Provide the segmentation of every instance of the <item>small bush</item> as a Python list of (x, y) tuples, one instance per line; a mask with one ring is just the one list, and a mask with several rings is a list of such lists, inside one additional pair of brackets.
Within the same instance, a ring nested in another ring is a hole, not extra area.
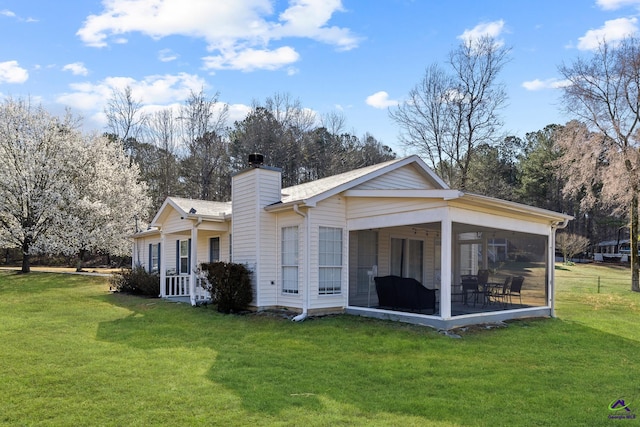
[(211, 263), (202, 263), (201, 268), (206, 276), (208, 283), (204, 283), (203, 287), (210, 293), (213, 304), (217, 304), (217, 311), (225, 313), (237, 312), (246, 309), (253, 299), (250, 271), (242, 264), (238, 264), (222, 262), (213, 262)]
[(113, 274), (110, 280), (111, 287), (117, 292), (129, 293), (131, 294), (158, 297), (160, 293), (160, 279), (159, 274), (147, 272), (144, 268), (139, 266), (130, 270), (124, 269), (119, 272)]

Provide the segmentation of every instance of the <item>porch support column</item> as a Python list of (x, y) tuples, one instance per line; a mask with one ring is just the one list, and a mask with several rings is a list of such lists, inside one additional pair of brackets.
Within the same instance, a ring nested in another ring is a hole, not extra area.
[(441, 278), (440, 301), (440, 309), (441, 317), (446, 320), (451, 318), (451, 299), (452, 277), (452, 223), (448, 209), (441, 221)]
[(555, 245), (556, 227), (551, 225), (548, 239), (547, 254), (547, 290), (548, 294), (547, 298), (547, 302), (550, 307), (551, 317), (555, 317)]
[(197, 262), (198, 256), (197, 252), (198, 240), (198, 228), (199, 223), (194, 223), (191, 232), (190, 264), (189, 292), (191, 306), (196, 306), (196, 296), (197, 276), (196, 272), (197, 268)]
[(166, 240), (166, 236), (164, 232), (161, 232), (161, 248), (159, 268), (160, 272), (160, 297), (162, 298), (166, 297), (166, 270), (167, 270), (165, 265), (167, 262), (166, 247), (167, 249)]

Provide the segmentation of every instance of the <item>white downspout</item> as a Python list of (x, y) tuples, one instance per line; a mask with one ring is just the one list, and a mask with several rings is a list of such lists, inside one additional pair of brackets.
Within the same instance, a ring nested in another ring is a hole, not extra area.
[(555, 317), (555, 251), (556, 231), (559, 229), (563, 229), (567, 227), (569, 219), (565, 219), (564, 221), (560, 222), (553, 223), (551, 227), (551, 231), (549, 241), (549, 279), (550, 287), (549, 291), (550, 293), (549, 297), (550, 299), (551, 317)]
[(303, 302), (303, 309), (302, 313), (292, 318), (292, 320), (297, 322), (302, 321), (306, 319), (308, 315), (309, 297), (310, 292), (309, 289), (309, 263), (310, 233), (310, 226), (308, 216), (304, 213), (299, 210), (298, 204), (294, 204), (293, 209), (295, 213), (303, 217), (305, 222), (305, 244), (304, 267), (304, 278), (305, 286)]

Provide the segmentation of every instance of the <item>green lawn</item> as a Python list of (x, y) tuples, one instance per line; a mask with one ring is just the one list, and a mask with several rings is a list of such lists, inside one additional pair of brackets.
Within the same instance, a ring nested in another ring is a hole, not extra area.
[[(270, 315), (225, 316), (207, 308), (108, 293), (105, 278), (45, 273), (17, 274), (0, 271), (0, 425), (78, 426), (225, 425), (333, 426), (337, 425), (442, 426), (564, 426), (637, 425), (640, 421), (640, 294), (629, 292), (629, 271), (610, 267), (584, 266), (558, 267), (557, 318), (510, 322), (508, 328), (472, 328), (461, 333), (463, 339), (453, 339), (428, 328), (348, 316), (333, 316), (296, 323)], [(624, 398), (636, 420), (610, 420), (608, 415), (626, 413), (609, 411), (610, 402)], [(601, 277), (600, 294), (597, 290), (597, 276)]]

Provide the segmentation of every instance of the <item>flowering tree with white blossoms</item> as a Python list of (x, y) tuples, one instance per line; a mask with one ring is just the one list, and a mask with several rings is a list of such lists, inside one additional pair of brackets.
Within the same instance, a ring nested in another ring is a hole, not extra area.
[(77, 128), (78, 121), (68, 114), (61, 118), (53, 117), (41, 106), (32, 106), (29, 101), (8, 99), (0, 103), (0, 235), (4, 245), (21, 248), (23, 255), (22, 272), (30, 272), (30, 255), (41, 252), (70, 254), (88, 250), (119, 254), (127, 254), (129, 247), (127, 235), (135, 231), (137, 217), (144, 218), (150, 204), (145, 185), (139, 181), (139, 172), (136, 165), (132, 165), (120, 146), (98, 136), (85, 136)]

